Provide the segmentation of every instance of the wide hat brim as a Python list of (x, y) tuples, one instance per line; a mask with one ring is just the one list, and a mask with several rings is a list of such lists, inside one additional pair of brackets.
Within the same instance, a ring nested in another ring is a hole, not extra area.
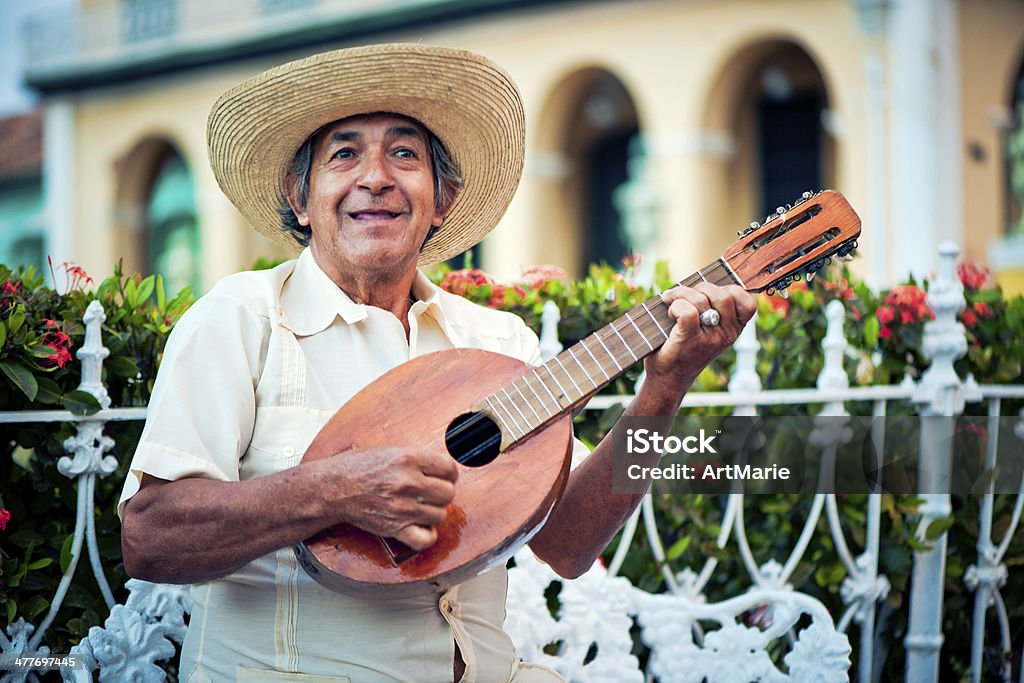
[(516, 191), (523, 169), (525, 130), (523, 106), (516, 85), (502, 69), (484, 57), (462, 50), (415, 44), (382, 44), (327, 52), (281, 65), (247, 80), (222, 95), (214, 105), (208, 121), (207, 138), (210, 161), (217, 183), (254, 229), (294, 254), (301, 246), (283, 229), (277, 210), (285, 195), (285, 178), (295, 152), (309, 136), (327, 123), (353, 116), (378, 112), (398, 114), (417, 120), (439, 138), (461, 170), (465, 183), (439, 231), (428, 241), (419, 258), (419, 265), (429, 265), (455, 256), (478, 243), (496, 226)]

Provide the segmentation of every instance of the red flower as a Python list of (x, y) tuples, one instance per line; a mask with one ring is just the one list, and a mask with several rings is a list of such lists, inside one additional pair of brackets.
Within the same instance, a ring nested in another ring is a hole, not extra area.
[(978, 318), (976, 314), (971, 310), (969, 309), (962, 312), (961, 318), (964, 325), (969, 328), (973, 328), (977, 324)]
[(787, 299), (784, 299), (779, 295), (769, 296), (765, 295), (766, 300), (767, 302), (774, 312), (779, 313), (784, 318), (787, 316), (790, 303)]
[(69, 336), (61, 330), (59, 322), (48, 319), (43, 319), (48, 331), (43, 335), (42, 344), (53, 348), (54, 352), (41, 361), (40, 365), (44, 367), (51, 367), (55, 365), (63, 369), (72, 360), (72, 356), (70, 352), (70, 345), (71, 341)]
[(512, 292), (519, 297), (520, 300), (525, 300), (526, 296), (526, 292), (519, 285), (508, 286), (500, 284), (495, 284), (492, 288), (492, 292), (488, 304), (493, 308), (499, 308), (505, 304), (507, 292)]
[(879, 339), (887, 340), (891, 338), (892, 334), (891, 329), (883, 325), (880, 329), (879, 334)]
[(11, 519), (11, 515), (9, 511), (5, 509), (0, 509), (0, 531), (5, 531), (8, 523)]
[(853, 299), (855, 295), (854, 291), (848, 282), (846, 278), (841, 278), (838, 282), (824, 281), (824, 288), (829, 291), (834, 291), (839, 299), (848, 300)]
[(892, 308), (894, 313), (899, 312), (899, 319), (902, 324), (909, 324), (925, 319), (929, 320), (935, 317), (926, 302), (926, 293), (915, 285), (900, 285), (893, 288), (885, 299), (885, 303)]
[[(63, 268), (65, 276), (65, 289), (63, 293), (65, 294), (73, 290), (83, 288), (93, 283), (93, 278), (90, 277), (83, 268), (70, 261), (64, 261), (59, 268)], [(57, 288), (57, 277), (53, 265), (52, 258), (48, 256), (48, 261), (55, 289)]]
[(0, 288), (0, 294), (8, 295), (12, 295), (16, 293), (20, 287), (21, 281), (13, 282), (10, 280), (6, 280)]
[(981, 289), (984, 285), (988, 278), (990, 271), (987, 267), (964, 261), (957, 265), (956, 271), (958, 277), (967, 291), (976, 291)]
[(987, 303), (978, 301), (979, 302), (974, 302), (973, 307), (975, 313), (979, 316), (983, 318), (990, 318), (994, 316), (993, 312), (991, 308)]
[(882, 305), (877, 308), (876, 317), (883, 326), (893, 321), (895, 317), (893, 309), (891, 306)]
[(460, 269), (447, 274), (441, 283), (440, 288), (451, 293), (463, 296), (467, 295), (472, 288), (495, 284), (494, 278), (480, 269)]

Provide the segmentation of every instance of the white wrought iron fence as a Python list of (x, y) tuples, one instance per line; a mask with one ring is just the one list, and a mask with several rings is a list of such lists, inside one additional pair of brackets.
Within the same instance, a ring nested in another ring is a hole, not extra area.
[[(678, 566), (662, 545), (663, 524), (649, 495), (628, 522), (608, 569), (597, 565), (577, 581), (561, 581), (526, 550), (519, 553), (510, 575), (507, 627), (524, 659), (552, 666), (573, 681), (848, 681), (851, 649), (847, 635), (854, 624), (859, 631), (859, 650), (855, 670), (859, 682), (878, 680), (875, 652), (877, 608), (890, 591), (889, 579), (880, 572), (881, 493), (868, 494), (863, 521), (863, 551), (855, 555), (849, 542), (852, 520), (841, 518), (835, 493), (815, 493), (794, 547), (783, 557), (756, 557), (748, 539), (747, 514), (759, 498), (729, 494), (716, 542), (720, 549), (734, 543), (752, 588), (718, 603), (709, 603), (705, 594), (721, 563), (710, 557), (699, 567)], [(64, 601), (85, 549), (110, 613), (102, 628), (96, 626), (72, 651), (85, 663), (82, 669), (61, 671), (68, 681), (163, 681), (161, 662), (173, 656), (184, 635), (188, 602), (184, 588), (129, 580), (126, 604), (117, 604), (105, 578), (93, 524), (95, 479), (111, 475), (118, 463), (107, 453), (114, 444), (102, 431), (109, 421), (144, 419), (145, 408), (112, 409), (100, 376), (106, 352), (100, 334), (104, 313), (96, 301), (85, 313), (86, 340), (78, 355), (83, 367), (81, 388), (97, 397), (104, 409), (89, 417), (76, 417), (65, 411), (0, 412), (0, 423), (75, 422), (78, 433), (63, 444), (70, 455), (59, 460), (58, 470), (77, 484), (78, 504), (71, 559), (44, 618), (36, 625), (20, 619), (0, 633), (0, 656), (47, 652), (46, 635)], [(823, 367), (814, 388), (764, 391), (755, 369), (758, 344), (752, 322), (736, 342), (737, 362), (726, 393), (690, 393), (683, 407), (732, 407), (735, 415), (752, 415), (765, 406), (819, 404), (821, 415), (842, 418), (851, 404), (866, 403), (875, 417), (885, 417), (890, 402), (910, 402), (919, 415), (953, 417), (962, 413), (966, 402), (986, 401), (990, 420), (1000, 419), (1003, 400), (1024, 398), (1022, 385), (981, 385), (956, 375), (953, 364), (966, 350), (964, 331), (955, 319), (965, 302), (954, 272), (957, 247), (943, 245), (938, 274), (928, 294), (936, 318), (925, 325), (925, 347), (932, 363), (920, 381), (888, 386), (850, 387), (842, 364), (846, 349), (841, 302), (828, 304)], [(981, 681), (983, 649), (990, 636), (987, 613), (994, 610), (1002, 679), (1010, 680), (1013, 648), (1006, 598), (1001, 592), (1008, 575), (1006, 556), (1024, 507), (1023, 479), (1008, 526), (995, 536), (992, 485), (981, 497), (977, 558), (964, 575), (964, 584), (974, 595), (971, 658), (971, 680)], [(938, 680), (947, 538), (944, 532), (914, 557), (906, 648), (906, 681)], [(790, 582), (823, 519), (846, 574), (840, 590), (845, 609), (836, 622), (818, 599), (794, 589)], [(618, 575), (641, 524), (668, 591), (649, 594)], [(920, 529), (953, 513), (949, 491), (922, 494)], [(951, 441), (922, 430), (922, 455), (933, 473), (950, 460)], [(558, 352), (557, 310), (547, 310), (543, 321), (542, 352), (549, 358)], [(644, 669), (633, 652), (635, 626), (650, 653)], [(599, 409), (630, 400), (630, 396), (597, 396), (587, 409)], [(991, 429), (985, 465), (994, 469), (1000, 430)], [(0, 683), (39, 679), (34, 671), (4, 671)], [(835, 431), (810, 435), (824, 452), (837, 446)], [(558, 612), (552, 616), (547, 598), (552, 582), (561, 582)], [(768, 654), (778, 642), (786, 649), (781, 669)], [(765, 618), (751, 624), (750, 615), (754, 609), (767, 610)], [(1016, 437), (1024, 442), (1024, 415), (1016, 426)]]

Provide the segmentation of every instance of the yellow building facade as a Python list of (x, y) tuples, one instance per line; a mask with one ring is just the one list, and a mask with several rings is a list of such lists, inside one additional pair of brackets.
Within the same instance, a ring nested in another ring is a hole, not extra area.
[[(127, 271), (169, 270), (171, 279), (208, 289), (218, 278), (278, 253), (248, 227), (214, 182), (206, 157), (206, 117), (215, 98), (234, 84), (270, 66), (324, 49), (382, 41), (410, 41), (464, 48), (485, 54), (506, 68), (522, 89), (527, 115), (527, 160), (523, 183), (500, 227), (483, 243), (477, 265), (511, 280), (528, 264), (557, 263), (578, 276), (589, 262), (635, 250), (668, 262), (679, 278), (716, 258), (746, 224), (805, 190), (830, 187), (843, 192), (860, 213), (865, 227), (855, 266), (874, 286), (888, 286), (913, 273), (926, 276), (934, 267), (938, 243), (952, 239), (969, 259), (992, 263), (1006, 288), (1024, 291), (1024, 252), (1010, 227), (1020, 221), (1006, 150), (1018, 123), (1017, 97), (1024, 70), (1024, 3), (1014, 0), (686, 0), (351, 2), (347, 0), (277, 0), (122, 2), (83, 0), (74, 12), (33, 22), (28, 28), (29, 83), (45, 94), (44, 188), (50, 252), (102, 277), (121, 258)], [(626, 182), (634, 189), (632, 204), (623, 205)], [(53, 50), (62, 34), (70, 45)]]

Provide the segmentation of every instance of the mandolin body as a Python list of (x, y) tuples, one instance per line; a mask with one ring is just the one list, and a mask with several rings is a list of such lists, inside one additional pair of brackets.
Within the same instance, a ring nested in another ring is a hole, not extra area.
[[(566, 412), (517, 442), (502, 428), (502, 442), (510, 444), (489, 463), (478, 466), (460, 465), (455, 497), (448, 506), (446, 520), (437, 528), (438, 542), (406, 559), (396, 560), (382, 538), (351, 525), (343, 524), (326, 529), (295, 547), (301, 565), (318, 582), (330, 589), (352, 595), (396, 597), (441, 590), (466, 580), (506, 560), (529, 540), (545, 521), (567, 482), (572, 443), (571, 413)], [(396, 445), (447, 452), (446, 431), (459, 416), (482, 410), (484, 399), (532, 369), (528, 364), (508, 356), (476, 349), (451, 349), (418, 357), (391, 370), (366, 387), (341, 408), (320, 431), (302, 458), (304, 462), (330, 457), (351, 449)]]

